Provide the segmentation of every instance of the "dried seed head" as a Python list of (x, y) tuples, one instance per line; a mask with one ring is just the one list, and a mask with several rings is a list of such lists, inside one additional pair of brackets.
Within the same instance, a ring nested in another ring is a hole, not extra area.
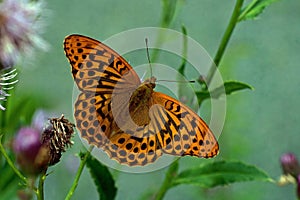
[(65, 152), (65, 149), (73, 144), (73, 141), (71, 141), (72, 136), (74, 132), (74, 124), (73, 124), (66, 119), (65, 119), (63, 115), (59, 118), (54, 118), (50, 119), (50, 121), (51, 125), (45, 129), (43, 134), (42, 137), (42, 143), (48, 147), (50, 151), (50, 155), (49, 166), (56, 164), (60, 160), (62, 151), (63, 152)]

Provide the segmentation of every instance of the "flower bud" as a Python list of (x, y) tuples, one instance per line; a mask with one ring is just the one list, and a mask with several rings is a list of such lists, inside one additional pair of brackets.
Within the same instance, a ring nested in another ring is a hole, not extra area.
[(282, 168), (284, 174), (288, 175), (288, 174), (292, 175), (295, 179), (297, 179), (299, 174), (300, 174), (300, 167), (297, 159), (294, 154), (290, 153), (285, 153), (287, 154), (283, 154), (280, 159)]
[(41, 135), (40, 131), (34, 128), (28, 127), (24, 127), (19, 130), (13, 143), (13, 148), (17, 158), (17, 161), (21, 169), (27, 174), (31, 175), (35, 175), (39, 173), (48, 166), (48, 159), (49, 159), (48, 155), (41, 142)]

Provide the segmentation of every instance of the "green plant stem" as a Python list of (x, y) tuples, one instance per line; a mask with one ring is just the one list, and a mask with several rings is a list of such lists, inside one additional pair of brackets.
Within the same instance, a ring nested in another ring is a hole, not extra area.
[[(212, 64), (207, 76), (207, 80), (206, 84), (209, 85), (212, 80), (213, 77), (216, 70), (216, 67), (219, 66), (221, 60), (225, 51), (227, 45), (234, 29), (238, 21), (239, 14), (242, 6), (243, 4), (243, 0), (237, 0), (232, 14), (228, 25), (223, 36), (214, 60), (214, 64)], [(159, 200), (163, 199), (164, 196), (167, 191), (172, 185), (172, 181), (175, 176), (176, 176), (178, 168), (178, 159), (169, 167), (162, 185), (159, 190), (157, 194), (155, 200)]]
[(178, 160), (180, 159), (177, 159), (177, 160), (173, 162), (166, 173), (165, 178), (161, 187), (160, 188), (160, 189), (156, 195), (155, 200), (162, 200), (164, 196), (170, 187), (171, 187), (173, 178), (176, 177), (178, 170)]
[(37, 200), (44, 200), (44, 184), (46, 177), (47, 169), (43, 170), (40, 176), (39, 181), (38, 187), (36, 192), (37, 196)]
[[(173, 162), (166, 173), (165, 178), (155, 198), (157, 200), (162, 200), (165, 194), (171, 186), (172, 182), (172, 179), (177, 175), (178, 167), (178, 162), (180, 158), (179, 158)], [(184, 76), (184, 72), (186, 63), (187, 53), (187, 31), (184, 25), (182, 25), (183, 41), (182, 63), (181, 64), (178, 71), (179, 71), (180, 74)], [(183, 95), (179, 94), (180, 97)], [(182, 92), (180, 91), (179, 91), (180, 93)]]
[[(3, 132), (1, 133), (5, 132), (5, 128), (6, 118), (7, 110), (0, 110), (0, 133)], [(7, 103), (8, 99), (7, 101), (2, 101), (0, 102), (2, 106), (6, 109), (7, 109)], [(1, 90), (1, 86), (0, 88)]]
[(12, 169), (21, 180), (24, 181), (24, 182), (27, 186), (27, 182), (28, 182), (26, 177), (22, 175), (22, 174), (15, 166), (12, 161), (9, 157), (4, 148), (1, 142), (2, 138), (3, 135), (0, 135), (0, 150), (7, 162)]
[(178, 70), (179, 73), (184, 76), (185, 66), (186, 66), (187, 52), (187, 45), (188, 41), (187, 36), (187, 30), (185, 26), (183, 25), (182, 24), (181, 29), (183, 36), (183, 46), (182, 57), (182, 61), (180, 66)]
[[(172, 22), (175, 18), (176, 14), (176, 9), (178, 2), (177, 0), (171, 0), (173, 1), (166, 0), (162, 0), (162, 15), (160, 27), (164, 28), (168, 28)], [(162, 44), (165, 38), (165, 36), (164, 31), (159, 31), (155, 46), (158, 47)], [(151, 58), (151, 62), (156, 62), (158, 58), (159, 55), (159, 51), (155, 50), (156, 51), (153, 51)]]
[(86, 153), (84, 157), (82, 158), (78, 169), (74, 180), (72, 185), (65, 199), (66, 200), (70, 200), (74, 193), (75, 189), (76, 189), (80, 178), (83, 170), (88, 158), (90, 155), (94, 147), (92, 145)]
[[(177, 174), (178, 168), (178, 162), (180, 158), (179, 158), (173, 162), (166, 173), (166, 175), (163, 183), (160, 189), (156, 195), (156, 200), (162, 199), (167, 191), (170, 187), (172, 183), (171, 179), (172, 180)], [(183, 35), (183, 44), (182, 61), (178, 71), (183, 77), (186, 64), (187, 52), (187, 31), (185, 26), (183, 24), (181, 28)], [(182, 91), (179, 90), (179, 97), (182, 97)], [(178, 80), (180, 80), (179, 78)]]
[(231, 36), (234, 29), (238, 21), (242, 5), (244, 0), (237, 0), (232, 14), (228, 25), (223, 36), (220, 44), (216, 54), (214, 58), (214, 62), (211, 67), (208, 73), (206, 81), (206, 82), (208, 86), (211, 82), (218, 66), (219, 66), (221, 60), (224, 54), (226, 48)]

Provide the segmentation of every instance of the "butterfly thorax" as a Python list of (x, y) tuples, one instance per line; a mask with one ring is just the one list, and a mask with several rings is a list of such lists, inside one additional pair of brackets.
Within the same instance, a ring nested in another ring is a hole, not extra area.
[(150, 120), (149, 116), (150, 102), (153, 91), (155, 87), (155, 83), (156, 79), (155, 77), (152, 77), (146, 80), (141, 84), (139, 86), (133, 93), (130, 99), (129, 104), (129, 111), (132, 119), (135, 123), (136, 125), (141, 126), (148, 124), (149, 124)]

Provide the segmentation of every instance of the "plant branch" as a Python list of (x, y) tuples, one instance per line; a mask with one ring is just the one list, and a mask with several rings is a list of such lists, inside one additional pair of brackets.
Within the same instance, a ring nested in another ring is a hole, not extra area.
[[(177, 0), (171, 0), (173, 1), (166, 0), (162, 0), (162, 15), (160, 27), (164, 28), (168, 28), (176, 16), (176, 10), (178, 2)], [(159, 31), (155, 46), (158, 47), (162, 44), (165, 38), (164, 32), (163, 31)], [(156, 62), (158, 58), (159, 54), (160, 53), (156, 50), (152, 52), (151, 60), (152, 62)]]
[(183, 24), (181, 27), (181, 30), (183, 34), (183, 46), (182, 57), (182, 61), (180, 66), (178, 70), (179, 73), (184, 76), (185, 66), (186, 66), (187, 52), (187, 48), (188, 50), (187, 45), (188, 41), (187, 36), (187, 31), (185, 26)]
[(43, 200), (44, 198), (44, 184), (47, 174), (46, 176), (47, 169), (46, 169), (44, 170), (43, 170), (40, 176), (39, 181), (38, 187), (36, 192), (37, 196), (37, 199), (39, 200)]
[(219, 66), (221, 60), (223, 56), (228, 43), (235, 27), (238, 21), (242, 5), (244, 0), (237, 0), (232, 14), (228, 25), (223, 36), (220, 44), (216, 54), (214, 58), (214, 62), (211, 67), (208, 73), (207, 78), (207, 84), (208, 86), (211, 82), (218, 66)]
[(66, 200), (70, 200), (74, 193), (75, 189), (76, 189), (80, 178), (83, 170), (88, 158), (90, 155), (94, 147), (92, 145), (87, 152), (85, 154), (83, 158), (81, 158), (81, 162), (77, 171), (75, 178), (71, 187), (65, 199)]
[(25, 182), (26, 186), (28, 182), (26, 177), (22, 175), (22, 173), (17, 169), (13, 163), (13, 162), (7, 154), (2, 144), (1, 140), (3, 135), (0, 135), (0, 151), (3, 155), (9, 165), (16, 174), (21, 180)]
[(162, 200), (164, 196), (170, 187), (171, 187), (173, 178), (176, 177), (178, 169), (178, 160), (180, 159), (178, 159), (174, 161), (168, 169), (167, 174), (166, 172), (165, 178), (162, 185), (159, 190), (157, 194), (156, 195), (155, 200)]
[[(168, 169), (163, 183), (158, 192), (156, 195), (156, 200), (158, 200), (162, 199), (169, 188), (170, 188), (171, 184), (171, 180), (176, 176), (178, 169), (178, 163), (180, 158), (178, 158), (178, 159), (174, 161)], [(183, 42), (182, 62), (178, 70), (180, 74), (184, 76), (185, 66), (186, 66), (187, 50), (187, 31), (184, 25), (182, 25), (183, 41)], [(182, 95), (180, 89), (179, 92), (179, 96), (181, 99)]]
[[(220, 44), (218, 50), (214, 59), (214, 63), (211, 67), (208, 74), (206, 84), (209, 85), (212, 80), (213, 77), (216, 70), (216, 68), (214, 64), (217, 66), (219, 65), (228, 43), (234, 29), (238, 21), (239, 14), (242, 6), (243, 4), (243, 0), (237, 0), (231, 17), (229, 23), (223, 36)], [(157, 194), (155, 199), (157, 200), (161, 200), (172, 185), (172, 181), (175, 176), (176, 178), (178, 167), (178, 159), (169, 167), (162, 185), (159, 190)]]

